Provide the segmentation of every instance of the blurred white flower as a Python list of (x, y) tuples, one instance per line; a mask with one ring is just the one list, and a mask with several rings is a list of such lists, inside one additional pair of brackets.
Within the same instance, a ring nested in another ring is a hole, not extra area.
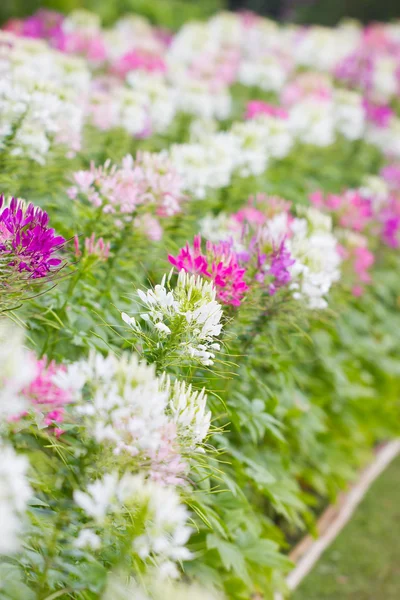
[(12, 447), (0, 444), (0, 555), (12, 553), (18, 550), (20, 543), (20, 536), (23, 526), (23, 514), (26, 509), (28, 500), (31, 498), (32, 492), (27, 479), (28, 462), (25, 456), (17, 455)]

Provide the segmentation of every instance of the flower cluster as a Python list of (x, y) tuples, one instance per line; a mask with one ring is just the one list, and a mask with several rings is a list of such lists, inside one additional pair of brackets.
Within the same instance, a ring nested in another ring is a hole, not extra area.
[[(323, 308), (328, 305), (324, 298), (333, 283), (339, 280), (340, 273), (339, 266), (341, 261), (338, 242), (332, 232), (331, 219), (315, 209), (308, 209), (301, 218), (292, 216), (289, 211), (291, 204), (279, 198), (269, 198), (262, 194), (250, 199), (248, 205), (224, 220), (219, 230), (220, 239), (230, 239), (246, 275), (246, 283), (250, 288), (262, 286), (267, 289), (269, 294), (273, 295), (281, 288), (289, 290), (295, 299), (304, 299), (310, 308)], [(213, 236), (218, 236), (218, 227), (214, 227), (209, 216), (203, 223), (203, 231), (205, 235), (214, 228)], [(181, 251), (182, 259), (186, 258), (187, 250)]]
[[(120, 19), (111, 30), (102, 29), (97, 16), (79, 9), (67, 17), (50, 11), (40, 11), (24, 21), (12, 21), (5, 27), (9, 32), (29, 38), (43, 38), (63, 53), (85, 55), (94, 74), (102, 64), (105, 77), (95, 78), (88, 111), (95, 125), (104, 129), (121, 125), (134, 136), (166, 131), (178, 111), (202, 118), (227, 119), (231, 113), (232, 105), (229, 86), (236, 82), (278, 94), (285, 108), (292, 103), (291, 128), (305, 142), (323, 146), (332, 144), (335, 130), (353, 140), (364, 135), (365, 114), (360, 90), (371, 102), (385, 104), (397, 94), (400, 85), (397, 63), (399, 44), (395, 26), (379, 24), (362, 29), (356, 25), (348, 24), (332, 29), (322, 27), (296, 28), (279, 27), (270, 21), (254, 16), (223, 13), (212, 17), (207, 23), (188, 23), (174, 36), (165, 35), (138, 16)], [(368, 131), (369, 139), (383, 148), (384, 139), (399, 152), (396, 142), (397, 118), (383, 131)], [(336, 89), (331, 79), (333, 75), (355, 91)], [(299, 67), (313, 69), (318, 72), (295, 74)]]
[(21, 393), (22, 397), (26, 399), (27, 407), (27, 411), (19, 415), (15, 415), (12, 420), (17, 420), (21, 417), (27, 416), (32, 410), (37, 420), (45, 426), (54, 428), (54, 433), (58, 436), (63, 433), (61, 425), (65, 417), (65, 407), (74, 400), (71, 388), (59, 386), (57, 380), (64, 371), (64, 367), (57, 364), (53, 361), (49, 363), (46, 358), (35, 360), (32, 355), (31, 361), (34, 366), (33, 376), (28, 384), (23, 389)]
[(184, 199), (182, 179), (174, 168), (166, 153), (149, 153), (145, 152), (138, 154), (135, 160), (129, 155), (124, 158), (120, 167), (107, 161), (103, 167), (95, 167), (93, 163), (88, 171), (77, 171), (73, 176), (74, 184), (68, 191), (70, 197), (74, 199), (83, 197), (95, 207), (101, 208), (104, 213), (118, 216), (117, 226), (124, 221), (130, 222), (134, 216), (138, 214), (138, 219), (134, 221), (134, 225), (150, 230), (148, 237), (152, 237), (151, 230), (160, 226), (154, 218), (151, 222), (143, 221), (144, 212), (152, 212), (158, 217), (167, 217), (177, 214), (181, 209), (181, 204)]
[(47, 40), (52, 47), (69, 54), (82, 54), (90, 60), (96, 62), (101, 61), (105, 56), (105, 48), (101, 37), (99, 20), (95, 15), (85, 11), (78, 11), (67, 17), (55, 11), (43, 9), (39, 9), (35, 14), (29, 17), (25, 21), (16, 19), (9, 21), (6, 25), (6, 29), (18, 35), (30, 38)]
[(59, 266), (62, 261), (54, 255), (65, 242), (64, 238), (55, 234), (54, 229), (48, 227), (49, 218), (46, 212), (32, 204), (26, 205), (23, 201), (12, 198), (8, 205), (4, 206), (4, 196), (0, 196), (0, 252), (3, 259), (9, 257), (9, 266), (19, 272), (27, 272), (33, 279), (45, 277), (55, 267)]
[(185, 381), (175, 380), (173, 383), (170, 377), (163, 373), (161, 381), (161, 389), (166, 390), (169, 399), (168, 404), (168, 410), (172, 419), (176, 425), (179, 434), (184, 437), (185, 441), (189, 448), (197, 448), (201, 450), (200, 445), (207, 436), (210, 427), (211, 417), (211, 412), (207, 410), (207, 396), (204, 389), (197, 391), (192, 388), (192, 384), (187, 385)]
[[(130, 553), (151, 567), (157, 578), (175, 578), (179, 574), (177, 564), (193, 557), (186, 546), (193, 529), (187, 525), (190, 515), (181, 498), (180, 488), (189, 469), (190, 454), (197, 451), (205, 452), (203, 445), (209, 431), (211, 414), (207, 409), (207, 396), (204, 390), (197, 390), (183, 381), (173, 380), (166, 374), (157, 378), (154, 367), (139, 361), (136, 355), (108, 356), (93, 353), (89, 358), (63, 366), (37, 359), (22, 348), (22, 338), (11, 328), (2, 327), (2, 339), (8, 335), (11, 345), (1, 344), (0, 399), (0, 435), (16, 428), (41, 438), (46, 425), (57, 425), (64, 417), (68, 424), (68, 443), (75, 439), (83, 451), (96, 445), (100, 456), (95, 477), (88, 476), (84, 485), (72, 489), (74, 505), (84, 516), (78, 527), (74, 525), (74, 546), (83, 551), (98, 552), (107, 541), (110, 529), (116, 535), (122, 526), (125, 530), (124, 548), (126, 552), (126, 539), (130, 539)], [(31, 517), (26, 503), (33, 493), (43, 493), (42, 480), (49, 474), (40, 472), (29, 478), (27, 457), (16, 454), (13, 448), (0, 442), (0, 526), (2, 534), (0, 554), (9, 554), (19, 549), (18, 537), (22, 528), (22, 517), (28, 522)], [(109, 472), (106, 468), (112, 458), (115, 471)], [(63, 438), (58, 439), (58, 447), (62, 448)], [(106, 518), (112, 515), (113, 525)], [(46, 488), (48, 495), (54, 493)]]
[[(126, 16), (105, 29), (97, 16), (81, 9), (66, 16), (44, 10), (26, 19), (10, 21), (0, 33), (0, 147), (3, 191), (8, 194), (12, 183), (46, 210), (13, 198), (0, 201), (0, 555), (6, 555), (0, 570), (11, 583), (13, 598), (54, 598), (62, 593), (98, 600), (216, 599), (214, 592), (190, 584), (199, 578), (224, 590), (229, 598), (271, 597), (289, 564), (274, 540), (282, 540), (281, 521), (301, 525), (315, 491), (324, 498), (346, 461), (354, 468), (372, 440), (397, 435), (395, 414), (397, 330), (396, 250), (400, 245), (400, 211), (399, 24), (362, 26), (352, 22), (333, 27), (279, 25), (253, 14), (221, 12), (207, 20), (186, 24), (173, 34), (136, 15)], [(73, 269), (66, 264), (57, 286), (50, 286), (62, 268), (66, 239), (75, 240)], [(29, 323), (26, 341), (7, 325)], [(367, 401), (379, 397), (381, 382), (387, 382), (383, 402)], [(273, 518), (265, 527), (265, 503)], [(170, 582), (184, 574), (185, 584)], [(315, 457), (325, 457), (320, 470)]]
[[(139, 318), (150, 328), (150, 332), (155, 333), (157, 346), (159, 346), (158, 340), (164, 340), (163, 352), (171, 357), (176, 354), (183, 358), (195, 360), (206, 366), (212, 365), (215, 358), (215, 351), (220, 349), (220, 344), (216, 341), (222, 330), (222, 309), (216, 298), (216, 290), (213, 284), (202, 280), (201, 276), (189, 275), (183, 269), (179, 274), (176, 286), (167, 290), (166, 283), (169, 287), (165, 274), (160, 284), (146, 291), (138, 290), (138, 294), (144, 309)], [(138, 333), (142, 330), (135, 318), (123, 313), (121, 318)]]
[(154, 367), (139, 361), (136, 355), (125, 355), (118, 360), (113, 354), (105, 358), (98, 354), (92, 354), (89, 359), (72, 364), (54, 374), (53, 383), (59, 395), (64, 394), (68, 400), (71, 396), (79, 405), (76, 410), (87, 419), (87, 428), (98, 442), (112, 447), (114, 455), (122, 454), (134, 457), (144, 465), (150, 463), (150, 478), (180, 485), (187, 468), (182, 456), (200, 447), (207, 435), (210, 425), (210, 413), (206, 411), (207, 396), (204, 391), (195, 391), (183, 381), (172, 382), (165, 374), (160, 378), (156, 376)]
[(178, 577), (178, 572), (176, 566), (176, 562), (189, 559), (191, 555), (185, 546), (192, 531), (187, 524), (189, 514), (185, 506), (181, 504), (179, 496), (173, 488), (162, 486), (158, 483), (147, 480), (141, 475), (124, 474), (120, 479), (116, 473), (109, 473), (99, 480), (88, 484), (87, 491), (75, 490), (74, 499), (77, 505), (85, 512), (88, 517), (101, 524), (108, 513), (115, 513), (132, 510), (142, 514), (140, 528), (133, 540), (133, 549), (143, 561), (149, 560), (157, 564), (159, 574), (163, 577)]
[(49, 217), (47, 213), (31, 203), (27, 205), (24, 201), (13, 198), (8, 202), (5, 201), (4, 196), (0, 196), (0, 262), (1, 266), (0, 281), (1, 298), (0, 303), (1, 310), (9, 308), (22, 299), (38, 280), (48, 280), (54, 277), (60, 269), (62, 261), (57, 255), (65, 242), (63, 237), (57, 235), (53, 229), (49, 227)]
[(366, 179), (363, 186), (357, 189), (349, 189), (339, 194), (329, 194), (325, 195), (319, 190), (310, 195), (310, 199), (313, 205), (326, 212), (330, 213), (334, 219), (340, 241), (340, 252), (343, 259), (351, 265), (355, 278), (353, 289), (355, 295), (361, 295), (365, 285), (372, 282), (369, 270), (375, 262), (374, 249), (371, 245), (368, 235), (379, 236), (386, 245), (396, 248), (399, 242), (400, 220), (400, 207), (398, 197), (399, 188), (396, 176), (397, 172), (396, 167), (389, 165), (382, 169), (383, 180), (378, 177)]
[(244, 280), (245, 269), (239, 265), (239, 260), (237, 255), (233, 248), (233, 242), (220, 242), (218, 245), (208, 241), (206, 245), (206, 253), (202, 254), (201, 241), (201, 236), (195, 236), (192, 249), (187, 243), (186, 247), (181, 249), (177, 257), (169, 256), (169, 260), (176, 268), (179, 271), (183, 270), (189, 273), (197, 274), (212, 280), (217, 290), (217, 298), (224, 304), (239, 306), (248, 287)]
[(15, 157), (27, 157), (41, 164), (46, 162), (48, 153), (57, 146), (65, 146), (65, 153), (74, 154), (81, 148), (81, 137), (84, 120), (84, 101), (89, 89), (90, 74), (85, 64), (75, 57), (69, 57), (49, 49), (41, 40), (29, 40), (18, 38), (11, 34), (0, 32), (1, 81), (0, 94), (1, 115), (0, 120), (0, 149)]

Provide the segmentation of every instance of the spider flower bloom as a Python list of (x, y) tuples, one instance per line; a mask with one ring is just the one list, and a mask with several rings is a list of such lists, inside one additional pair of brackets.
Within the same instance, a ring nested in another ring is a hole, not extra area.
[(109, 160), (101, 167), (96, 167), (92, 163), (89, 171), (76, 171), (73, 176), (75, 185), (68, 190), (69, 195), (73, 200), (80, 194), (86, 197), (88, 201), (96, 207), (103, 206), (103, 213), (122, 215), (136, 215), (139, 206), (161, 217), (168, 217), (177, 214), (181, 209), (180, 205), (185, 198), (183, 191), (183, 181), (171, 162), (166, 152), (157, 153), (139, 152), (134, 160), (129, 154), (122, 161), (121, 166), (114, 164)]
[(398, 248), (400, 243), (400, 200), (394, 196), (389, 198), (388, 203), (380, 210), (379, 218), (382, 227), (381, 234), (382, 239), (385, 244), (392, 248)]
[(142, 51), (138, 50), (132, 50), (123, 55), (122, 57), (118, 58), (112, 67), (112, 70), (121, 77), (125, 77), (130, 71), (139, 70), (143, 70), (152, 73), (165, 73), (167, 69), (166, 63), (161, 56)]
[(290, 268), (297, 262), (292, 257), (290, 252), (285, 244), (285, 240), (283, 240), (272, 252), (269, 256), (261, 253), (258, 257), (259, 264), (264, 269), (256, 274), (256, 279), (260, 281), (264, 280), (265, 276), (274, 278), (273, 279), (269, 286), (269, 291), (270, 295), (274, 295), (278, 289), (290, 283), (292, 278)]
[(3, 207), (4, 203), (4, 196), (0, 196), (0, 257), (9, 259), (7, 266), (18, 272), (26, 272), (30, 278), (34, 279), (46, 277), (56, 267), (60, 265), (61, 259), (55, 256), (56, 251), (65, 243), (65, 238), (56, 235), (54, 229), (48, 227), (49, 217), (46, 212), (31, 203), (27, 205), (22, 201), (12, 198), (8, 206)]
[(390, 122), (395, 115), (394, 111), (389, 105), (385, 104), (378, 104), (370, 102), (365, 98), (363, 104), (367, 119), (367, 120), (379, 128), (385, 128), (390, 126)]
[(224, 304), (236, 306), (240, 306), (242, 299), (249, 287), (243, 279), (246, 269), (240, 266), (236, 252), (233, 249), (232, 241), (226, 241), (215, 244), (209, 241), (206, 244), (206, 254), (202, 254), (201, 241), (201, 236), (197, 235), (194, 239), (193, 248), (187, 243), (185, 247), (181, 249), (177, 257), (168, 256), (170, 263), (174, 265), (179, 271), (184, 270), (189, 273), (197, 274), (210, 279), (214, 282), (217, 292), (217, 298)]
[(350, 189), (339, 195), (335, 194), (328, 194), (324, 196), (323, 192), (319, 190), (311, 194), (310, 199), (313, 205), (319, 209), (325, 210), (329, 212), (337, 215), (340, 226), (350, 229), (356, 232), (364, 231), (373, 218), (372, 203), (370, 199), (363, 197), (359, 190), (354, 190)]
[[(110, 248), (110, 242), (105, 242), (101, 236), (97, 241), (94, 233), (89, 237), (85, 238), (84, 242), (85, 254), (88, 256), (96, 256), (101, 261), (105, 261), (109, 258)], [(78, 236), (76, 235), (74, 238), (75, 254), (76, 257), (80, 257), (82, 255), (82, 251), (80, 249)]]
[(255, 100), (247, 102), (246, 110), (245, 119), (252, 119), (257, 117), (260, 115), (266, 115), (272, 117), (283, 119), (288, 119), (289, 115), (288, 111), (281, 107), (270, 104), (260, 100)]
[(45, 358), (36, 361), (35, 370), (35, 376), (28, 386), (25, 387), (22, 393), (33, 407), (35, 411), (43, 414), (45, 426), (54, 426), (56, 435), (62, 434), (62, 430), (56, 426), (64, 421), (65, 406), (73, 401), (73, 395), (72, 390), (58, 384), (58, 379), (61, 378), (66, 369), (62, 365), (58, 365), (53, 361), (49, 363)]

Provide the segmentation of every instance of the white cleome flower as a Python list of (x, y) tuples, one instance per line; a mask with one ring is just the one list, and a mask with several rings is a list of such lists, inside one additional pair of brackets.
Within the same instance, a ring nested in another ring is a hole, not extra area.
[(192, 384), (188, 385), (183, 381), (176, 380), (172, 383), (170, 377), (164, 372), (161, 382), (161, 389), (165, 389), (168, 393), (168, 408), (171, 414), (173, 421), (177, 424), (178, 431), (188, 442), (190, 446), (195, 447), (205, 439), (209, 430), (211, 418), (211, 412), (207, 410), (207, 396), (204, 389), (197, 391), (192, 389)]
[(307, 218), (294, 219), (291, 225), (292, 236), (287, 242), (289, 251), (296, 262), (291, 266), (293, 297), (297, 299), (304, 299), (310, 308), (317, 309), (328, 307), (324, 297), (328, 292), (333, 284), (340, 279), (340, 267), (341, 259), (337, 248), (338, 244), (337, 240), (329, 229), (331, 224), (329, 217), (320, 213), (315, 208), (307, 211)]
[(152, 557), (156, 559), (160, 568), (165, 563), (174, 567), (168, 574), (174, 576), (178, 574), (174, 562), (191, 559), (191, 554), (185, 546), (192, 532), (191, 528), (187, 524), (189, 513), (186, 507), (182, 504), (179, 496), (173, 487), (166, 487), (154, 481), (147, 480), (141, 475), (125, 474), (120, 480), (117, 493), (118, 499), (123, 505), (140, 507), (145, 510), (143, 533), (134, 540), (133, 544), (135, 550), (143, 560)]
[(365, 129), (365, 113), (363, 105), (362, 96), (356, 92), (345, 90), (336, 90), (334, 97), (334, 117), (336, 129), (349, 140), (356, 140), (363, 136)]
[[(166, 287), (166, 274), (163, 278), (162, 282), (146, 292), (139, 290), (138, 295), (146, 310), (140, 314), (141, 319), (150, 326), (157, 335), (162, 339), (173, 337), (175, 342), (179, 338), (179, 346), (178, 353), (182, 356), (194, 358), (204, 365), (212, 365), (215, 357), (214, 351), (219, 350), (221, 346), (216, 341), (222, 330), (222, 308), (216, 299), (216, 291), (213, 284), (193, 275), (189, 275), (182, 270), (179, 275), (176, 287), (169, 290)], [(123, 313), (121, 318), (136, 331), (140, 331), (135, 318)]]
[(303, 143), (324, 147), (334, 143), (334, 116), (333, 103), (329, 100), (320, 101), (320, 99), (316, 100), (312, 98), (305, 98), (294, 105), (290, 110), (290, 117), (289, 115), (290, 124), (295, 135)]
[(193, 194), (199, 199), (204, 199), (208, 189), (217, 189), (228, 186), (237, 163), (240, 147), (236, 137), (227, 132), (219, 132), (214, 134), (204, 136), (198, 143), (178, 144), (173, 145), (170, 150), (171, 161), (184, 182), (185, 190)]
[(74, 543), (75, 547), (80, 548), (89, 548), (93, 550), (98, 550), (101, 546), (101, 539), (93, 530), (89, 529), (84, 529), (80, 531), (78, 536)]
[(21, 331), (5, 322), (0, 325), (0, 423), (10, 417), (21, 414), (27, 407), (27, 402), (22, 393), (23, 389), (32, 381), (35, 375), (35, 366), (30, 354), (23, 346), (23, 335)]
[(32, 492), (27, 480), (28, 460), (23, 456), (17, 455), (11, 446), (0, 445), (0, 555), (12, 553), (18, 550), (20, 543), (20, 536), (22, 528), (22, 515), (26, 509), (27, 503), (32, 494)]
[[(158, 482), (146, 480), (142, 474), (134, 475), (126, 472), (120, 479), (116, 473), (108, 473), (103, 478), (87, 485), (87, 491), (75, 490), (74, 495), (75, 502), (88, 516), (101, 524), (104, 520), (107, 514), (117, 514), (127, 509), (131, 512), (135, 512), (141, 517), (137, 519), (136, 528), (138, 534), (132, 541), (134, 551), (144, 560), (150, 559), (157, 564), (158, 570), (172, 577), (179, 575), (175, 562), (191, 559), (191, 554), (185, 546), (193, 530), (187, 524), (190, 515), (174, 487), (167, 487)], [(79, 543), (86, 544), (89, 539), (92, 543), (94, 539), (91, 533), (78, 539)]]
[(110, 512), (114, 506), (118, 482), (117, 474), (107, 474), (101, 479), (95, 481), (87, 486), (87, 493), (76, 489), (74, 492), (74, 501), (88, 516), (100, 523), (104, 520), (108, 512)]
[(11, 155), (27, 157), (41, 164), (45, 164), (47, 155), (54, 146), (65, 145), (69, 156), (79, 150), (84, 119), (86, 97), (89, 90), (90, 75), (86, 63), (77, 57), (69, 56), (51, 49), (41, 40), (22, 38), (6, 32), (0, 32), (0, 147), (6, 146)]
[(72, 373), (81, 373), (76, 377), (85, 383), (88, 391), (88, 400), (80, 405), (77, 410), (87, 417), (86, 427), (99, 443), (109, 443), (115, 454), (125, 452), (133, 456), (150, 454), (157, 451), (162, 443), (164, 433), (169, 421), (166, 411), (168, 398), (168, 392), (160, 390), (159, 380), (156, 376), (154, 367), (140, 361), (135, 354), (125, 354), (120, 359), (111, 354), (105, 358), (99, 354), (91, 354), (88, 360), (72, 365)]

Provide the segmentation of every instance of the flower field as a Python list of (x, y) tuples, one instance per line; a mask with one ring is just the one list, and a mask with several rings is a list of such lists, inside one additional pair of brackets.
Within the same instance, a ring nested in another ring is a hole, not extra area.
[(377, 443), (399, 435), (400, 391), (400, 23), (363, 26), (351, 20), (331, 29), (278, 24), (253, 14), (220, 13), (203, 22), (187, 22), (175, 34), (130, 14), (106, 28), (92, 12), (76, 11), (67, 16), (42, 9), (28, 19), (7, 21), (0, 35), (0, 600), (249, 600), (272, 600), (276, 591), (286, 595), (285, 577), (292, 567), (287, 551), (313, 525), (319, 513), (355, 475)]

